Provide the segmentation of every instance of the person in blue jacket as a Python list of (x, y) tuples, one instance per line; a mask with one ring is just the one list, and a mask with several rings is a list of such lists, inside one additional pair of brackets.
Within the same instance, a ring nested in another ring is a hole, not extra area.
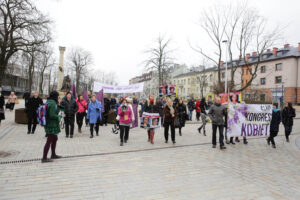
[(90, 128), (90, 138), (93, 138), (93, 132), (95, 128), (96, 134), (98, 137), (99, 135), (99, 130), (100, 120), (102, 120), (102, 116), (101, 115), (103, 108), (100, 102), (96, 100), (96, 96), (94, 95), (93, 95), (89, 104), (88, 108), (87, 119), (89, 120)]

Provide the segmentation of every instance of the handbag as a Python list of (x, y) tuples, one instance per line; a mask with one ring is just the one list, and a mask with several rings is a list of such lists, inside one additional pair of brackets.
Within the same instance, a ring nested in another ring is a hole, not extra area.
[(17, 98), (14, 102), (15, 104), (19, 104), (19, 102)]
[(176, 117), (174, 123), (175, 128), (180, 128), (181, 127), (181, 123), (180, 122), (179, 117)]

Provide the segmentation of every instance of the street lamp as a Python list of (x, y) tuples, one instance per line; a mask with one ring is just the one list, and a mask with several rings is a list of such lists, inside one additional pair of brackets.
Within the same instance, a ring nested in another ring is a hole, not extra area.
[(228, 87), (227, 83), (228, 75), (227, 71), (228, 67), (228, 61), (227, 57), (229, 56), (227, 56), (228, 52), (228, 41), (227, 40), (223, 40), (222, 43), (225, 43), (226, 47), (226, 62), (225, 77), (225, 93), (229, 92), (228, 91)]

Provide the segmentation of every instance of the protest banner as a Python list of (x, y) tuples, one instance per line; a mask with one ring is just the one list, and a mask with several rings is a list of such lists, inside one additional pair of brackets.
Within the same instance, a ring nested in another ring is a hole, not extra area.
[(247, 136), (245, 137), (258, 136), (269, 136), (270, 123), (272, 118), (272, 105), (268, 104), (249, 104), (241, 103), (243, 104), (235, 103), (229, 103), (229, 107), (227, 127), (227, 133), (230, 137)]
[(116, 86), (104, 84), (98, 82), (94, 82), (93, 92), (99, 92), (102, 88), (104, 93), (111, 93), (115, 94), (124, 93), (132, 93), (143, 92), (144, 84), (145, 83), (141, 83), (124, 86)]
[(140, 127), (143, 128), (160, 128), (161, 124), (161, 118), (159, 114), (160, 113), (151, 113), (143, 112), (140, 122)]
[(235, 95), (237, 96), (237, 100), (238, 102), (242, 102), (242, 96), (240, 92), (232, 92), (228, 93), (220, 93), (219, 95), (221, 99), (221, 103), (224, 104), (228, 104), (228, 98), (231, 102), (232, 99), (232, 96)]

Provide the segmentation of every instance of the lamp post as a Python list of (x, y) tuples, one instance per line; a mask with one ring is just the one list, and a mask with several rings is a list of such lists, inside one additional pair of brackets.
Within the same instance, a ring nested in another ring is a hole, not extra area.
[[(227, 59), (228, 55), (227, 56), (228, 52), (228, 42), (227, 40), (223, 40), (222, 43), (225, 43), (226, 47), (226, 61), (225, 76), (225, 93), (229, 92), (228, 91), (228, 82), (227, 84), (228, 76), (228, 71), (227, 73), (228, 69), (227, 71), (228, 67), (228, 57)], [(228, 99), (229, 99), (229, 95), (227, 94)]]

